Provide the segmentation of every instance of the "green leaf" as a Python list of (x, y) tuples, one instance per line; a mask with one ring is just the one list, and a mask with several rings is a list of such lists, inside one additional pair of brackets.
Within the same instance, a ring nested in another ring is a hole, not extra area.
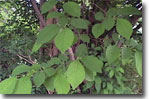
[(42, 14), (46, 13), (47, 12), (53, 8), (57, 3), (59, 1), (55, 0), (48, 0), (48, 2), (46, 2), (42, 5), (42, 9), (41, 10)]
[(119, 58), (120, 54), (120, 48), (116, 47), (118, 46), (112, 45), (114, 46), (111, 45), (107, 47), (106, 52), (106, 57), (108, 61), (109, 64), (113, 63), (115, 61)]
[(111, 92), (113, 89), (113, 87), (111, 83), (107, 83), (107, 90), (108, 88)]
[(80, 38), (83, 42), (85, 42), (89, 43), (90, 41), (90, 39), (88, 35), (86, 34), (82, 34), (81, 33)]
[(56, 69), (51, 68), (53, 67), (47, 67), (49, 68), (45, 68), (44, 71), (44, 72), (47, 78), (48, 77), (52, 76), (56, 73)]
[(97, 92), (98, 93), (99, 93), (101, 89), (101, 85), (102, 81), (99, 76), (96, 76), (95, 79), (95, 88)]
[(103, 22), (103, 25), (105, 29), (109, 31), (110, 30), (114, 27), (115, 23), (114, 19), (111, 17), (106, 17)]
[(60, 30), (60, 27), (54, 24), (51, 24), (45, 27), (45, 28), (40, 31), (37, 37), (36, 43), (34, 45), (32, 51), (32, 53), (37, 51), (41, 46), (42, 45), (45, 43), (49, 42), (49, 41), (53, 40), (53, 39), (57, 34)]
[(63, 53), (69, 48), (70, 48), (73, 43), (74, 38), (74, 34), (73, 33), (69, 28), (64, 28), (66, 29), (62, 29), (59, 33), (54, 40), (56, 47)]
[(48, 78), (47, 78), (44, 83), (44, 87), (45, 86), (47, 90), (54, 91), (54, 82), (55, 76), (53, 76)]
[(70, 15), (74, 16), (75, 17), (80, 17), (81, 15), (81, 11), (80, 7), (77, 3), (73, 2), (68, 2), (63, 5), (64, 11)]
[(31, 94), (32, 88), (32, 83), (30, 79), (30, 77), (23, 77), (19, 79), (18, 80), (16, 86), (13, 92), (13, 94)]
[(60, 24), (62, 26), (66, 26), (68, 23), (69, 21), (67, 16), (66, 18), (65, 14), (63, 17), (62, 15), (59, 19), (58, 17), (58, 24)]
[(99, 21), (103, 20), (104, 18), (104, 14), (100, 11), (95, 14), (95, 19)]
[(136, 67), (137, 71), (142, 78), (142, 53), (138, 51), (136, 51), (135, 54), (135, 59)]
[(91, 71), (86, 68), (85, 69), (85, 79), (88, 81), (94, 81), (95, 79), (96, 73)]
[(46, 79), (44, 72), (37, 72), (33, 77), (33, 81), (36, 86), (39, 87), (45, 82), (45, 77)]
[(117, 23), (116, 27), (117, 31), (119, 34), (127, 39), (129, 39), (132, 34), (133, 30), (132, 25), (128, 20), (120, 18), (117, 19)]
[(40, 64), (33, 64), (31, 67), (32, 70), (37, 71), (41, 68)]
[(112, 78), (114, 75), (114, 70), (111, 70), (109, 73), (109, 77)]
[(69, 82), (73, 88), (74, 89), (78, 87), (83, 81), (85, 78), (85, 71), (81, 63), (77, 60), (75, 61), (73, 61), (69, 66), (66, 72), (67, 78)]
[(67, 79), (64, 75), (60, 74), (58, 75), (57, 75), (54, 81), (54, 86), (55, 88), (57, 93), (60, 94), (67, 94), (68, 93), (70, 89), (70, 85), (68, 81), (67, 80)]
[(121, 51), (122, 51), (122, 62), (124, 66), (126, 64), (126, 62), (127, 64), (130, 59), (132, 55), (131, 49), (127, 47), (123, 47)]
[(12, 94), (17, 82), (17, 78), (16, 77), (12, 77), (7, 79), (6, 79), (1, 82), (0, 83), (0, 94)]
[(51, 12), (47, 15), (47, 19), (50, 18), (58, 18), (64, 15), (64, 13), (56, 12)]
[(103, 34), (105, 29), (104, 28), (103, 24), (95, 24), (92, 28), (92, 34), (93, 34), (95, 38), (97, 38)]
[(72, 18), (70, 24), (76, 28), (81, 29), (87, 29), (89, 24), (90, 24), (88, 20), (79, 18)]
[(23, 65), (18, 66), (13, 70), (12, 75), (13, 76), (19, 75), (21, 73), (27, 72), (31, 71), (31, 67), (28, 66), (23, 64)]
[(96, 58), (98, 57), (90, 56), (86, 56), (81, 59), (81, 60), (83, 63), (90, 71), (97, 72), (101, 73), (102, 72), (103, 62), (100, 60)]
[(88, 55), (88, 50), (85, 44), (81, 44), (77, 47), (75, 55), (79, 57), (82, 57)]

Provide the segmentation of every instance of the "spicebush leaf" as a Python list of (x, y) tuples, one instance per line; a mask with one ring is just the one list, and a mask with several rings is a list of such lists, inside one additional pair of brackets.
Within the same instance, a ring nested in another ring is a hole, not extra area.
[(80, 17), (81, 15), (81, 11), (80, 7), (77, 3), (73, 2), (68, 2), (63, 5), (64, 11), (70, 15), (74, 16), (75, 17)]
[(12, 75), (13, 76), (19, 75), (21, 73), (27, 72), (31, 71), (31, 67), (23, 64), (23, 65), (18, 66), (13, 70)]
[(142, 53), (138, 51), (136, 51), (135, 54), (135, 59), (136, 67), (137, 71), (142, 78)]
[(85, 71), (81, 63), (77, 60), (75, 61), (73, 61), (69, 66), (66, 72), (67, 78), (69, 82), (73, 88), (74, 89), (78, 87), (83, 81), (85, 78)]
[(117, 19), (117, 23), (116, 27), (117, 31), (119, 34), (127, 39), (129, 39), (132, 34), (133, 30), (132, 25), (128, 20), (120, 18)]
[(34, 75), (33, 76), (33, 81), (36, 86), (39, 87), (45, 82), (45, 77), (46, 79), (44, 72), (38, 72)]
[(54, 82), (55, 76), (51, 76), (53, 77), (49, 77), (45, 80), (44, 85), (45, 86), (47, 90), (54, 91)]
[(80, 37), (80, 39), (84, 42), (85, 42), (89, 43), (90, 41), (90, 40), (89, 36), (85, 34), (81, 34)]
[(47, 19), (50, 18), (58, 18), (64, 15), (64, 13), (56, 12), (52, 12), (47, 15)]
[(53, 67), (47, 67), (49, 68), (45, 68), (44, 71), (44, 72), (47, 78), (48, 77), (52, 76), (56, 73), (56, 69), (51, 68)]
[(88, 55), (88, 50), (85, 44), (81, 44), (77, 47), (76, 52), (76, 54), (75, 55), (79, 57), (82, 57)]
[(70, 48), (73, 43), (74, 38), (74, 34), (73, 33), (69, 28), (64, 28), (66, 29), (61, 30), (58, 34), (54, 40), (56, 47), (63, 53), (69, 48)]
[(30, 77), (23, 77), (19, 79), (18, 80), (16, 86), (13, 92), (13, 94), (31, 94), (32, 88), (32, 83), (30, 79)]
[(12, 77), (7, 79), (6, 79), (1, 82), (0, 83), (0, 94), (12, 94), (17, 82), (17, 78), (16, 77)]
[(93, 72), (89, 70), (86, 68), (85, 69), (85, 79), (88, 81), (94, 81), (95, 80), (96, 72)]
[(113, 18), (111, 17), (106, 17), (103, 22), (103, 25), (105, 29), (109, 31), (110, 30), (112, 29), (115, 24), (115, 22)]
[(122, 53), (122, 62), (124, 66), (130, 59), (132, 54), (131, 49), (127, 47), (123, 47), (121, 51)]
[(43, 4), (41, 10), (42, 14), (46, 13), (47, 12), (53, 8), (57, 3), (59, 1), (55, 0), (49, 0)]
[(79, 18), (72, 18), (70, 24), (76, 28), (83, 29), (87, 29), (89, 24), (90, 24), (88, 20)]
[(112, 45), (114, 46), (111, 45), (107, 47), (106, 52), (106, 57), (108, 61), (109, 64), (113, 63), (115, 61), (119, 58), (120, 54), (120, 48), (116, 47), (118, 46)]
[(92, 28), (92, 34), (93, 34), (95, 38), (97, 38), (103, 34), (105, 29), (104, 28), (103, 24), (95, 24)]
[(81, 60), (83, 63), (90, 71), (97, 72), (101, 73), (103, 71), (101, 70), (103, 66), (103, 62), (95, 57), (93, 56), (86, 56), (81, 59)]
[(69, 82), (68, 82), (66, 77), (62, 74), (58, 74), (55, 79), (54, 82), (54, 86), (55, 88), (57, 93), (60, 94), (67, 94), (68, 93), (70, 89), (70, 85)]
[(95, 19), (100, 21), (104, 19), (104, 14), (100, 11), (95, 14)]

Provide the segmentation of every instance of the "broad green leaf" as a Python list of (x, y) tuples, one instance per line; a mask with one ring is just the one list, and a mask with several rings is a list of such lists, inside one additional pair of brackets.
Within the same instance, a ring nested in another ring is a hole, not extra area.
[(41, 68), (41, 65), (39, 64), (33, 64), (31, 67), (32, 70), (37, 71)]
[(47, 19), (50, 18), (58, 18), (64, 15), (64, 13), (56, 12), (51, 12), (47, 15)]
[(85, 69), (85, 79), (88, 81), (94, 81), (95, 79), (96, 73), (91, 71), (86, 68)]
[(47, 90), (54, 91), (54, 82), (55, 76), (51, 76), (53, 77), (49, 77), (45, 80), (44, 85), (45, 86)]
[(70, 48), (73, 43), (74, 38), (74, 34), (73, 33), (69, 28), (64, 28), (66, 29), (62, 29), (58, 34), (54, 40), (56, 47), (63, 53), (69, 48)]
[(62, 17), (58, 18), (58, 24), (60, 24), (62, 26), (66, 26), (67, 25), (69, 21), (67, 16), (63, 15), (65, 16), (60, 16)]
[(136, 67), (137, 71), (142, 78), (142, 53), (138, 51), (136, 51), (135, 54), (135, 59)]
[(83, 29), (87, 29), (89, 24), (90, 24), (88, 20), (79, 18), (72, 18), (70, 24), (76, 28)]
[(63, 62), (68, 60), (68, 56), (63, 54), (61, 54), (57, 57), (62, 61), (63, 61)]
[(45, 68), (44, 71), (44, 72), (47, 78), (48, 77), (52, 76), (56, 73), (56, 69), (51, 68), (53, 67), (47, 67), (49, 68)]
[(101, 85), (102, 81), (99, 76), (96, 76), (95, 79), (95, 88), (97, 92), (98, 93), (99, 93), (101, 89)]
[(32, 88), (32, 83), (30, 79), (30, 77), (23, 77), (19, 79), (18, 80), (16, 86), (13, 92), (13, 94), (31, 94)]
[(113, 89), (113, 87), (111, 83), (107, 83), (107, 90), (108, 88), (111, 92)]
[(16, 77), (13, 77), (6, 79), (1, 82), (0, 83), (0, 94), (12, 94), (16, 85), (17, 81), (17, 78)]
[(124, 73), (124, 69), (121, 67), (119, 67), (119, 71), (122, 73)]
[(124, 66), (126, 64), (126, 62), (127, 64), (130, 59), (132, 55), (131, 49), (127, 47), (123, 47), (121, 51), (122, 53), (122, 62)]
[(23, 65), (18, 66), (13, 70), (12, 75), (13, 76), (19, 75), (21, 73), (27, 72), (31, 71), (31, 67), (23, 64)]
[(49, 61), (48, 62), (49, 65), (60, 64), (61, 64), (61, 60), (59, 58), (55, 57), (53, 58)]
[(95, 38), (97, 38), (103, 34), (105, 29), (104, 28), (103, 24), (95, 24), (92, 28), (92, 34), (93, 34)]
[(132, 34), (133, 30), (132, 25), (128, 20), (120, 18), (117, 19), (117, 23), (116, 27), (117, 31), (119, 34), (127, 39), (129, 39)]
[(44, 72), (39, 72), (41, 71), (37, 72), (34, 76), (33, 74), (33, 81), (36, 86), (39, 87), (44, 83), (46, 78)]
[(109, 31), (110, 30), (114, 27), (115, 23), (114, 19), (112, 18), (114, 17), (106, 17), (103, 22), (103, 25), (105, 29)]
[(70, 15), (76, 17), (80, 17), (81, 15), (81, 11), (80, 7), (77, 3), (73, 2), (68, 2), (64, 4), (63, 7), (65, 12)]
[(102, 72), (103, 62), (100, 60), (96, 58), (98, 57), (90, 56), (86, 56), (81, 59), (82, 62), (90, 71), (97, 72), (101, 73)]
[(99, 21), (103, 20), (104, 18), (104, 14), (100, 11), (95, 14), (95, 19)]
[(108, 61), (109, 64), (113, 63), (115, 61), (119, 58), (120, 54), (120, 48), (118, 48), (118, 47), (114, 45), (111, 45), (107, 47), (106, 52), (106, 57)]
[(36, 42), (33, 47), (32, 52), (32, 53), (37, 51), (41, 46), (42, 45), (45, 43), (49, 42), (49, 41), (53, 40), (53, 39), (57, 34), (60, 30), (60, 27), (58, 25), (54, 24), (51, 24), (45, 27), (45, 28), (41, 30), (37, 36), (37, 38)]
[(88, 35), (86, 34), (82, 34), (81, 33), (80, 38), (83, 42), (85, 42), (89, 43), (90, 41), (90, 39)]
[(77, 60), (75, 61), (73, 61), (69, 66), (66, 72), (67, 78), (69, 82), (73, 88), (74, 89), (78, 87), (83, 81), (85, 78), (85, 71), (81, 63)]
[(57, 3), (59, 1), (55, 0), (49, 0), (43, 4), (42, 7), (41, 11), (42, 13), (43, 14), (47, 12), (53, 8)]
[(79, 57), (82, 57), (88, 55), (88, 50), (85, 44), (81, 44), (77, 47), (76, 52), (76, 54), (75, 55)]
[(67, 94), (68, 93), (70, 89), (70, 85), (68, 81), (67, 80), (67, 79), (64, 75), (60, 74), (58, 74), (55, 79), (54, 82), (54, 86), (56, 90), (57, 93), (60, 94)]
[(116, 8), (110, 8), (107, 12), (107, 16), (116, 16), (118, 11), (118, 9)]
[(112, 78), (114, 75), (114, 70), (111, 70), (109, 73), (109, 77)]

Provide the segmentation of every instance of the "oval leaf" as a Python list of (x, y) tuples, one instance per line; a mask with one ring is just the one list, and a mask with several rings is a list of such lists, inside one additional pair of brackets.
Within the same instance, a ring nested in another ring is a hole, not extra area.
[(73, 62), (72, 62), (69, 66), (66, 72), (67, 76), (67, 78), (69, 82), (73, 88), (74, 89), (78, 87), (83, 81), (85, 78), (85, 71), (81, 63), (77, 60)]
[(140, 76), (142, 77), (142, 53), (138, 51), (136, 51), (135, 54), (135, 58), (136, 68)]
[(110, 30), (112, 29), (115, 24), (115, 22), (113, 18), (111, 17), (106, 17), (103, 22), (103, 25), (105, 29), (109, 31)]
[(92, 34), (93, 34), (95, 38), (97, 38), (103, 34), (105, 29), (104, 28), (103, 24), (95, 24), (92, 28)]
[(129, 39), (132, 34), (133, 30), (132, 25), (128, 20), (120, 18), (117, 19), (117, 23), (116, 27), (117, 31), (119, 34), (127, 39)]
[(63, 53), (69, 48), (70, 48), (73, 43), (74, 37), (74, 35), (72, 31), (68, 28), (61, 30), (57, 36), (56, 37), (54, 41), (57, 48)]
[(99, 21), (103, 20), (104, 18), (104, 14), (100, 11), (95, 14), (95, 19)]
[(45, 86), (47, 90), (54, 91), (54, 82), (55, 76), (51, 76), (53, 77), (49, 77), (45, 80), (44, 85)]

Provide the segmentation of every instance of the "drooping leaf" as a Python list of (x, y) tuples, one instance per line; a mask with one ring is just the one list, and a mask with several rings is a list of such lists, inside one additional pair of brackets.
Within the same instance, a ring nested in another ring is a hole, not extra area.
[(120, 54), (120, 48), (116, 47), (118, 46), (112, 45), (114, 46), (111, 45), (107, 47), (106, 52), (106, 57), (109, 63), (110, 64), (117, 60), (119, 58)]
[(49, 0), (43, 4), (42, 7), (41, 11), (42, 13), (43, 14), (47, 12), (53, 8), (57, 3), (59, 1), (55, 0)]
[(18, 80), (16, 86), (13, 92), (13, 94), (31, 94), (32, 88), (32, 83), (30, 79), (30, 77), (23, 77), (19, 79)]
[(85, 34), (81, 34), (80, 37), (80, 39), (84, 42), (85, 42), (89, 43), (90, 41), (90, 40), (89, 36)]
[(80, 17), (81, 15), (81, 11), (80, 7), (77, 3), (73, 2), (68, 2), (63, 5), (64, 10), (66, 13), (75, 17)]
[(56, 12), (51, 12), (47, 15), (47, 19), (50, 18), (58, 18), (64, 15), (64, 13)]
[(73, 62), (69, 65), (69, 66), (66, 72), (67, 78), (69, 82), (73, 88), (74, 89), (78, 87), (83, 81), (85, 78), (85, 71), (81, 63), (77, 60)]
[(60, 24), (62, 26), (66, 26), (68, 23), (68, 17), (64, 15), (65, 16), (60, 16), (62, 17), (58, 18), (58, 24)]
[(101, 85), (102, 81), (99, 76), (96, 76), (95, 79), (95, 86), (97, 93), (99, 93), (101, 89)]
[(75, 55), (79, 57), (82, 57), (88, 55), (88, 50), (85, 44), (81, 44), (77, 47), (76, 52), (76, 54)]
[(137, 71), (142, 78), (142, 53), (140, 51), (136, 51), (135, 54), (135, 62)]
[(100, 21), (104, 19), (104, 14), (100, 11), (95, 14), (95, 19)]
[(105, 29), (109, 31), (110, 30), (112, 29), (115, 24), (115, 22), (113, 18), (114, 17), (106, 17), (103, 22), (103, 25)]
[(127, 39), (129, 39), (132, 34), (133, 30), (132, 25), (128, 20), (120, 18), (117, 19), (117, 23), (116, 27), (117, 31), (119, 34)]
[(90, 71), (97, 72), (101, 73), (103, 71), (101, 70), (103, 66), (103, 62), (95, 57), (93, 56), (86, 56), (81, 59), (81, 60), (83, 63)]
[(88, 20), (79, 18), (72, 18), (70, 24), (76, 28), (83, 29), (87, 29), (89, 24), (90, 24)]
[(92, 34), (93, 34), (95, 38), (97, 38), (103, 34), (105, 29), (104, 28), (103, 24), (95, 24), (92, 28)]
[(57, 34), (60, 30), (60, 27), (58, 25), (54, 24), (51, 24), (45, 27), (45, 28), (41, 30), (37, 36), (37, 38), (36, 42), (33, 47), (32, 52), (32, 53), (37, 51), (41, 46), (42, 45), (45, 43), (49, 42), (49, 41), (53, 40), (53, 39)]
[(60, 94), (67, 94), (69, 92), (70, 88), (70, 86), (69, 82), (68, 82), (66, 77), (62, 74), (60, 75), (61, 74), (57, 75), (54, 81), (54, 86), (55, 88), (57, 93)]
[(45, 82), (45, 77), (46, 79), (44, 72), (38, 72), (34, 75), (33, 76), (33, 81), (36, 86), (39, 87)]
[(122, 63), (125, 65), (130, 59), (132, 55), (131, 49), (127, 47), (123, 47), (121, 53), (122, 51)]
[(12, 94), (16, 85), (17, 81), (17, 78), (16, 77), (13, 77), (6, 79), (1, 82), (0, 83), (0, 94)]
[(27, 72), (31, 71), (31, 67), (23, 64), (23, 65), (18, 66), (13, 70), (12, 75), (13, 76), (19, 75), (21, 73)]
[(64, 28), (66, 29), (62, 29), (59, 33), (54, 40), (56, 47), (63, 53), (69, 48), (70, 48), (73, 43), (74, 38), (74, 34), (73, 33), (69, 28)]
[(56, 69), (51, 68), (53, 67), (47, 67), (49, 68), (45, 68), (44, 71), (44, 72), (47, 78), (48, 77), (52, 76), (56, 73)]
[(53, 77), (49, 77), (45, 80), (44, 85), (45, 86), (47, 90), (52, 91), (54, 91), (54, 82), (55, 76), (51, 76)]
[(88, 81), (94, 81), (95, 80), (96, 72), (93, 72), (89, 70), (86, 68), (85, 69), (85, 79)]

